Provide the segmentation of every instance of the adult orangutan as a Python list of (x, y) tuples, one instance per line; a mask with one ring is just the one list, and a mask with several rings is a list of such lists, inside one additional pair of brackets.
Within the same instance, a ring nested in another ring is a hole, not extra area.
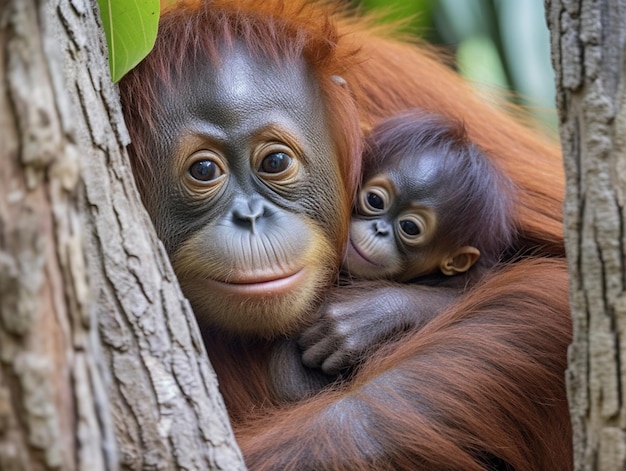
[[(121, 94), (132, 141), (133, 170), (146, 205), (198, 319), (247, 463), (251, 470), (399, 470), (565, 469), (571, 466), (569, 421), (563, 380), (570, 329), (560, 215), (562, 177), (558, 152), (509, 116), (486, 103), (424, 47), (406, 44), (377, 33), (365, 21), (345, 17), (328, 6), (297, 0), (218, 0), (182, 2), (163, 16), (155, 50), (121, 84)], [(429, 290), (420, 304), (376, 280), (350, 290), (341, 289), (320, 307), (321, 298), (331, 292), (346, 241), (352, 197), (360, 170), (362, 132), (383, 118), (415, 106), (461, 119), (467, 124), (469, 135), (516, 182), (520, 199), (515, 209), (518, 257), (456, 303)], [(418, 330), (378, 348), (352, 378), (338, 380), (302, 366), (296, 344), (300, 332), (328, 309), (360, 310), (363, 306), (385, 312), (408, 309), (432, 319)]]

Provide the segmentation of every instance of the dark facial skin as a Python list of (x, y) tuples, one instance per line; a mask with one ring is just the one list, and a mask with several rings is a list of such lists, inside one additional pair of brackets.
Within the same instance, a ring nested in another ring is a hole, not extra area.
[(441, 236), (441, 213), (454, 213), (460, 209), (438, 203), (437, 189), (450, 184), (457, 177), (440, 172), (436, 155), (427, 154), (415, 159), (393, 159), (394, 166), (384, 166), (377, 174), (366, 178), (358, 195), (350, 229), (350, 238), (344, 262), (344, 269), (353, 277), (368, 279), (387, 279), (404, 282), (432, 273), (449, 276), (467, 272), (479, 257), (480, 251), (471, 245), (451, 244)]
[[(424, 155), (418, 160), (408, 159), (392, 160), (370, 175), (367, 168), (351, 222), (350, 237), (344, 260), (344, 269), (351, 277), (350, 283), (330, 293), (320, 311), (320, 319), (302, 334), (300, 341), (305, 365), (320, 369), (327, 374), (349, 374), (354, 367), (359, 365), (376, 346), (397, 338), (403, 333), (419, 328), (462, 294), (463, 290), (458, 283), (446, 283), (453, 278), (442, 271), (455, 259), (460, 267), (461, 259), (453, 257), (458, 248), (438, 240), (439, 223), (436, 190), (441, 178), (437, 163), (437, 155)], [(407, 281), (436, 271), (441, 282), (434, 286), (427, 286)], [(467, 253), (478, 252), (474, 247), (464, 247)]]
[(320, 368), (327, 374), (348, 374), (365, 359), (375, 346), (385, 343), (407, 331), (419, 328), (462, 293), (462, 288), (446, 286), (425, 286), (413, 283), (383, 283), (380, 279), (406, 281), (435, 271), (446, 260), (451, 249), (447, 244), (437, 243), (438, 217), (435, 207), (436, 195), (434, 189), (439, 179), (435, 156), (425, 156), (417, 162), (405, 159), (377, 169), (373, 175), (365, 174), (365, 181), (357, 198), (356, 209), (351, 222), (350, 237), (344, 260), (344, 268), (352, 278), (350, 284), (331, 292), (321, 310), (321, 318), (301, 335), (300, 344), (303, 350), (303, 361), (307, 366)]
[(320, 287), (327, 285), (337, 266), (339, 241), (332, 229), (339, 225), (341, 210), (325, 189), (339, 187), (332, 140), (325, 126), (325, 117), (318, 89), (303, 63), (277, 65), (261, 57), (254, 58), (236, 43), (234, 49), (224, 53), (219, 68), (206, 63), (194, 71), (180, 94), (166, 95), (165, 107), (168, 125), (164, 124), (163, 134), (172, 139), (171, 156), (162, 165), (167, 176), (160, 202), (151, 206), (157, 229), (164, 241), (185, 294), (189, 298), (201, 325), (213, 326), (230, 333), (258, 336), (271, 336), (296, 330), (304, 321)]

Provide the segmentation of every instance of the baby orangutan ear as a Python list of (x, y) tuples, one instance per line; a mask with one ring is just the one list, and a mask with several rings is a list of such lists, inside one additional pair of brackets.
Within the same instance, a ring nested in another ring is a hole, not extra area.
[(480, 255), (480, 251), (476, 248), (472, 246), (463, 246), (444, 258), (440, 265), (440, 269), (443, 274), (449, 276), (466, 272), (470, 269), (472, 265), (476, 262)]

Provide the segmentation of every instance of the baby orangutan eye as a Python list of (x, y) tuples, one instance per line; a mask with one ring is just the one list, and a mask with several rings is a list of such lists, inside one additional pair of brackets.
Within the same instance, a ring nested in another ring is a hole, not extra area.
[(368, 192), (366, 198), (367, 204), (373, 208), (375, 209), (382, 210), (384, 209), (384, 202), (382, 198), (377, 194), (372, 192)]
[(422, 231), (420, 226), (411, 220), (402, 220), (399, 224), (402, 231), (406, 234), (410, 236), (415, 236), (420, 235)]
[(382, 214), (392, 205), (392, 197), (388, 191), (384, 188), (376, 185), (367, 185), (364, 189), (360, 191), (358, 201), (358, 209), (359, 213), (365, 216), (374, 216)]

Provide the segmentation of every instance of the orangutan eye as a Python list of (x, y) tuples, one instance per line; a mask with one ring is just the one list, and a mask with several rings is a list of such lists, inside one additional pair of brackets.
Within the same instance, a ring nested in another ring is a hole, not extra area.
[(214, 161), (210, 160), (200, 160), (193, 163), (189, 169), (189, 173), (192, 178), (200, 182), (209, 182), (215, 180), (223, 174), (221, 169)]
[(406, 234), (410, 236), (415, 236), (420, 235), (422, 231), (420, 226), (413, 221), (411, 220), (402, 220), (399, 224), (402, 231)]
[(291, 164), (292, 160), (290, 156), (285, 153), (281, 152), (273, 152), (265, 157), (262, 161), (260, 166), (259, 171), (266, 173), (274, 174), (282, 172), (286, 170)]
[(368, 192), (366, 198), (367, 204), (371, 207), (375, 209), (382, 210), (384, 209), (384, 202), (380, 195), (377, 194), (373, 192)]
[(388, 191), (385, 188), (374, 185), (366, 185), (359, 194), (358, 203), (358, 212), (363, 215), (369, 217), (380, 215), (386, 212), (392, 203), (392, 198)]
[(427, 208), (413, 209), (412, 212), (406, 212), (400, 215), (396, 221), (395, 232), (402, 242), (411, 246), (421, 245), (427, 242), (432, 237), (435, 226), (435, 218), (433, 213)]

